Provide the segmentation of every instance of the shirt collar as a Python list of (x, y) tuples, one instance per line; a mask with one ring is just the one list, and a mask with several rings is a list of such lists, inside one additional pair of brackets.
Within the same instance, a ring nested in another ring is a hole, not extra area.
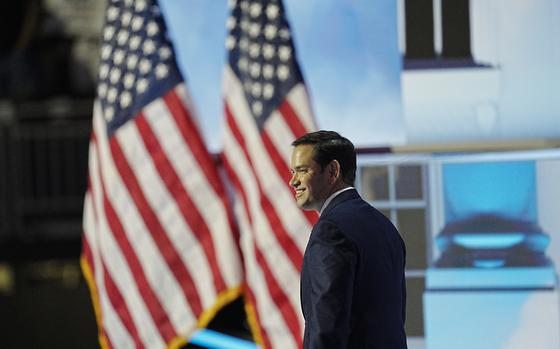
[(324, 210), (328, 205), (336, 196), (345, 191), (352, 189), (354, 189), (354, 187), (350, 186), (337, 191), (329, 196), (322, 206), (320, 211), (319, 214), (320, 215), (322, 214)]

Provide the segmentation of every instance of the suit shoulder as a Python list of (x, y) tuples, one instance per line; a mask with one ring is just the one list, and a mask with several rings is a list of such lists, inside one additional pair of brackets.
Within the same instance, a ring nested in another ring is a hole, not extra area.
[(398, 232), (390, 220), (379, 211), (361, 198), (344, 201), (331, 209), (325, 217), (321, 217), (320, 221), (325, 220), (336, 226), (346, 235), (350, 235), (354, 241), (359, 241), (363, 238), (368, 238), (372, 237), (371, 233), (374, 232), (378, 235), (391, 235), (399, 236)]
[(343, 224), (347, 220), (354, 220), (364, 216), (369, 217), (375, 216), (378, 212), (375, 208), (361, 198), (356, 198), (342, 202), (335, 206), (326, 214), (324, 218), (336, 224)]

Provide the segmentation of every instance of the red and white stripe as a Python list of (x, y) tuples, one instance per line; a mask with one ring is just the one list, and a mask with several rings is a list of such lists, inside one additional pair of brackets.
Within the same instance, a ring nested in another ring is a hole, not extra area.
[(243, 87), (232, 70), (227, 65), (224, 74), (226, 124), (224, 130), (224, 165), (235, 189), (235, 212), (240, 226), (242, 251), (245, 264), (246, 281), (253, 296), (264, 344), (268, 348), (297, 348), (302, 346), (303, 320), (300, 308), (299, 280), (303, 253), (316, 215), (303, 212), (296, 206), (293, 191), (287, 184), (291, 175), (288, 166), (291, 149), (291, 142), (300, 136), (315, 129), (314, 122), (309, 106), (306, 90), (301, 83), (289, 92), (281, 106), (267, 119), (263, 131), (259, 132), (243, 93)]
[(102, 331), (111, 347), (120, 348), (164, 348), (179, 337), (188, 337), (194, 330), (202, 314), (215, 306), (220, 293), (238, 286), (242, 283), (241, 257), (228, 211), (224, 190), (213, 161), (205, 147), (197, 127), (191, 116), (186, 88), (181, 83), (164, 96), (150, 103), (133, 119), (121, 127), (109, 138), (100, 106), (95, 104), (89, 164), (89, 189), (86, 195), (84, 210), (84, 255), (95, 281), (102, 320)]

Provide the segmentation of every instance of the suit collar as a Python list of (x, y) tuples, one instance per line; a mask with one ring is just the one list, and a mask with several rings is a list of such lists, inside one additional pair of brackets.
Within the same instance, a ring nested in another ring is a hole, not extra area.
[(339, 190), (335, 192), (328, 197), (323, 204), (321, 210), (320, 208), (319, 215), (321, 215), (322, 214), (324, 210), (334, 198), (343, 192), (346, 191), (347, 191), (355, 188), (353, 187), (346, 187), (344, 188)]
[(326, 206), (321, 214), (321, 217), (325, 215), (331, 210), (339, 204), (345, 201), (352, 199), (358, 198), (360, 197), (358, 193), (355, 188), (353, 188), (342, 192), (334, 197), (330, 203)]

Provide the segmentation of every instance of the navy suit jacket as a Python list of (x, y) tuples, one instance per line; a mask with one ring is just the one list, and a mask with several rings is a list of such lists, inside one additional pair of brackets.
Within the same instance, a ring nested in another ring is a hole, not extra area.
[(355, 189), (351, 189), (338, 194), (327, 206), (312, 231), (304, 256), (301, 277), (301, 301), (305, 321), (304, 348), (311, 349), (350, 348), (402, 349), (407, 347), (404, 328), (406, 295), (404, 271), (405, 263), (405, 246), (397, 230), (388, 219), (361, 198)]

